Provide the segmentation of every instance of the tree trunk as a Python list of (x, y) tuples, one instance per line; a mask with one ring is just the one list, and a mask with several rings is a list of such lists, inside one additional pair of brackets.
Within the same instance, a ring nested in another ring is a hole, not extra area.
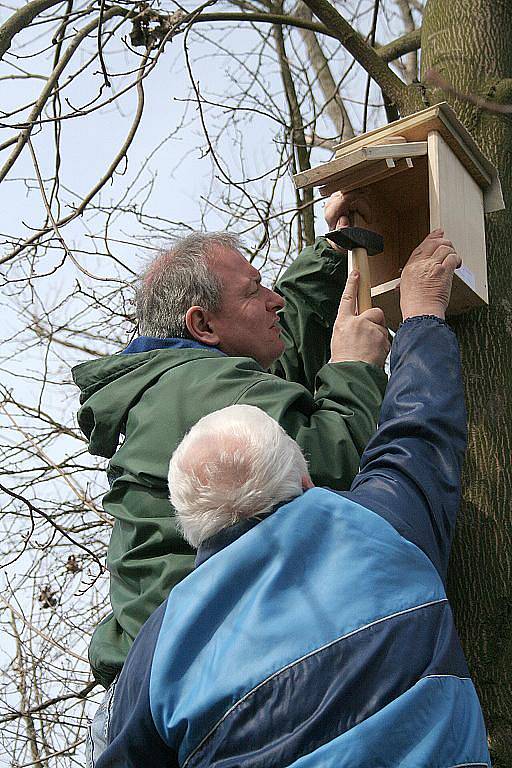
[[(481, 700), (489, 729), (494, 768), (510, 768), (512, 764), (512, 607), (510, 595), (510, 573), (512, 565), (512, 397), (512, 294), (510, 289), (512, 253), (512, 116), (484, 111), (465, 101), (434, 90), (427, 93), (431, 102), (448, 100), (483, 151), (499, 170), (507, 210), (486, 216), (490, 305), (451, 321), (461, 344), (469, 422), (469, 447), (464, 476), (463, 500), (452, 557), (449, 589), (458, 629)], [(476, 95), (495, 102), (511, 103), (512, 97), (512, 0), (428, 0), (422, 30), (422, 75), (429, 68), (434, 69), (459, 92)]]

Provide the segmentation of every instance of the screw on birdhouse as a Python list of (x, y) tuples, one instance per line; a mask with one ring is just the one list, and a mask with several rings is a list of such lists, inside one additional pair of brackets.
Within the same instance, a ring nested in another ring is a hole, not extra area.
[(73, 573), (78, 573), (81, 569), (80, 565), (76, 557), (72, 554), (71, 556), (70, 554), (66, 563), (66, 571)]
[(41, 608), (45, 609), (48, 608), (52, 608), (56, 606), (58, 602), (57, 598), (55, 596), (55, 592), (48, 586), (43, 588), (42, 588), (38, 599), (41, 604)]

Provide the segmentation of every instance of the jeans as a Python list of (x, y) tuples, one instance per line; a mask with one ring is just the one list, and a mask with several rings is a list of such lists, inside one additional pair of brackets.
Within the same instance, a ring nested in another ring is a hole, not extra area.
[(86, 743), (86, 768), (94, 768), (97, 760), (108, 744), (108, 733), (111, 711), (117, 679), (117, 677), (106, 692), (97, 710), (89, 727)]

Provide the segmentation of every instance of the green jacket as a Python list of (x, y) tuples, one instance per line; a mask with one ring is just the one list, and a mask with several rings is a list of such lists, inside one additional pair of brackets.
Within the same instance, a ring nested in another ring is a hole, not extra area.
[(285, 352), (270, 374), (250, 358), (225, 356), (212, 349), (162, 349), (126, 355), (115, 355), (83, 363), (73, 369), (73, 379), (81, 389), (79, 425), (89, 440), (90, 453), (110, 458), (111, 489), (103, 499), (104, 508), (115, 520), (106, 563), (111, 575), (111, 611), (94, 632), (89, 653), (92, 669), (97, 680), (107, 687), (119, 670), (141, 626), (169, 592), (193, 568), (194, 553), (177, 532), (166, 485), (169, 457), (186, 432), (204, 415), (234, 403), (257, 405), (276, 419), (301, 446), (309, 462), (312, 479), (318, 485), (340, 490), (348, 488), (358, 469), (359, 458), (375, 427), (387, 379), (383, 371), (366, 363), (328, 363), (331, 332), (346, 277), (346, 261), (322, 239), (304, 250), (275, 287), (287, 300), (280, 319), (286, 344)]

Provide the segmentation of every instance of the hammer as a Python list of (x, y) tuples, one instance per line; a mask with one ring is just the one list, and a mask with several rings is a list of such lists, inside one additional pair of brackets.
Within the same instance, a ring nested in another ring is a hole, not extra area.
[(352, 257), (352, 268), (358, 270), (360, 274), (357, 301), (359, 314), (372, 307), (370, 274), (368, 257), (382, 252), (384, 248), (384, 241), (381, 235), (361, 226), (364, 222), (359, 213), (355, 212), (353, 218), (353, 226), (345, 227), (329, 232), (324, 236), (339, 246), (351, 251)]

